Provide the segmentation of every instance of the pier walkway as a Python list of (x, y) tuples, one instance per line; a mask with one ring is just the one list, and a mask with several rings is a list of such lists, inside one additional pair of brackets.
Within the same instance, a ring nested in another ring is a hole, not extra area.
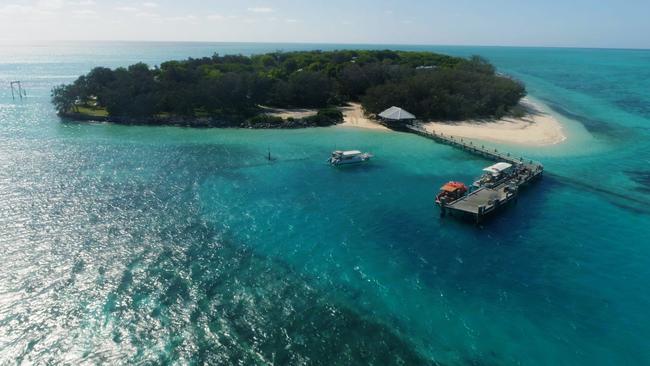
[(507, 162), (516, 165), (523, 164), (531, 170), (534, 171), (539, 168), (543, 170), (542, 164), (522, 157), (518, 157), (506, 152), (499, 152), (498, 149), (493, 149), (487, 148), (483, 145), (479, 146), (471, 141), (467, 141), (462, 138), (458, 138), (450, 135), (445, 135), (441, 133), (431, 132), (426, 130), (420, 126), (416, 125), (410, 125), (406, 128), (412, 132), (419, 135), (451, 146), (456, 147), (473, 154), (481, 156), (490, 160)]
[(428, 131), (417, 125), (406, 127), (412, 132), (435, 141), (449, 145), (496, 162), (507, 162), (515, 166), (515, 172), (507, 179), (492, 186), (484, 186), (452, 202), (441, 204), (441, 214), (445, 215), (448, 211), (450, 214), (457, 213), (473, 217), (478, 224), (485, 216), (504, 206), (508, 203), (517, 199), (518, 193), (520, 188), (541, 177), (543, 173), (543, 164), (521, 157), (517, 157), (509, 153), (500, 152), (496, 149), (488, 149), (484, 145), (478, 146), (471, 141), (467, 141), (463, 139)]

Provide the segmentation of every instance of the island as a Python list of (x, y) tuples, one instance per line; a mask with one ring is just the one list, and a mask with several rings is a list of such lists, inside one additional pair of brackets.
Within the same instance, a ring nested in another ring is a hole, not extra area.
[[(225, 55), (166, 62), (154, 67), (141, 63), (115, 69), (96, 67), (70, 84), (57, 86), (52, 91), (52, 101), (60, 117), (75, 120), (107, 121), (124, 124), (177, 125), (195, 127), (292, 128), (333, 125), (343, 123), (345, 110), (373, 117), (388, 107), (398, 106), (413, 113), (421, 120), (458, 121), (479, 121), (499, 119), (509, 116), (522, 116), (526, 112), (519, 104), (527, 90), (521, 82), (496, 72), (495, 67), (479, 56), (463, 58), (434, 53), (381, 50), (340, 50), (326, 51), (275, 52), (250, 56), (238, 55)], [(309, 113), (284, 113), (285, 110), (305, 110)]]

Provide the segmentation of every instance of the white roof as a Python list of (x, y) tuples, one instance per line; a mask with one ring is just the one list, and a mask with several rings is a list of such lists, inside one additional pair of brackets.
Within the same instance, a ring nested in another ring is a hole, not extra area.
[(361, 151), (355, 150), (351, 150), (349, 151), (343, 151), (342, 154), (346, 156), (349, 155), (356, 155), (361, 154)]
[(489, 173), (496, 174), (502, 172), (512, 167), (512, 164), (507, 163), (503, 162), (500, 162), (485, 168), (482, 170)]
[(379, 117), (390, 120), (412, 120), (416, 118), (414, 115), (406, 111), (401, 108), (394, 106), (392, 106), (379, 114)]

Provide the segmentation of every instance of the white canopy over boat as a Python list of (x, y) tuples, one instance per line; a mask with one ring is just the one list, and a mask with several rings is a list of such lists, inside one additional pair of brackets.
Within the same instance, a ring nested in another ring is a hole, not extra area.
[(483, 171), (491, 174), (496, 175), (509, 170), (512, 168), (512, 164), (504, 162), (500, 162), (485, 168), (484, 167)]
[(362, 154), (362, 152), (358, 150), (351, 150), (347, 151), (337, 150), (332, 153), (333, 155), (350, 156), (358, 155)]
[(406, 111), (401, 108), (394, 106), (392, 106), (379, 114), (379, 118), (380, 117), (384, 119), (397, 121), (408, 120), (414, 120), (416, 117), (412, 114)]
[(344, 151), (343, 150), (342, 155), (346, 156), (353, 155), (357, 155), (361, 154), (361, 151), (357, 150), (352, 150), (348, 151)]

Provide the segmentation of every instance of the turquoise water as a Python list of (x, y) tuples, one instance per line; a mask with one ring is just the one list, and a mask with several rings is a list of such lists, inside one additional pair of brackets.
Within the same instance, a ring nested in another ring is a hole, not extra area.
[[(452, 178), (468, 181), (488, 162), (413, 135), (349, 129), (313, 129), (286, 131), (219, 130), (62, 123), (49, 105), (49, 89), (98, 65), (118, 66), (140, 61), (156, 64), (168, 59), (224, 53), (256, 53), (281, 49), (378, 48), (372, 46), (254, 44), (62, 43), (0, 47), (0, 86), (16, 79), (23, 81), (29, 97), (13, 102), (8, 87), (0, 88), (0, 342), (0, 363), (103, 363), (321, 364), (578, 365), (650, 364), (650, 208), (650, 51), (520, 48), (399, 46), (461, 55), (480, 54), (492, 60), (502, 71), (525, 81), (532, 96), (547, 105), (564, 124), (569, 139), (563, 144), (544, 148), (506, 147), (544, 162), (549, 174), (507, 211), (480, 228), (441, 218), (431, 202), (439, 185)], [(323, 163), (331, 149), (358, 148), (374, 152), (376, 160), (357, 169), (332, 169)], [(264, 158), (269, 147), (276, 159), (270, 163)]]

